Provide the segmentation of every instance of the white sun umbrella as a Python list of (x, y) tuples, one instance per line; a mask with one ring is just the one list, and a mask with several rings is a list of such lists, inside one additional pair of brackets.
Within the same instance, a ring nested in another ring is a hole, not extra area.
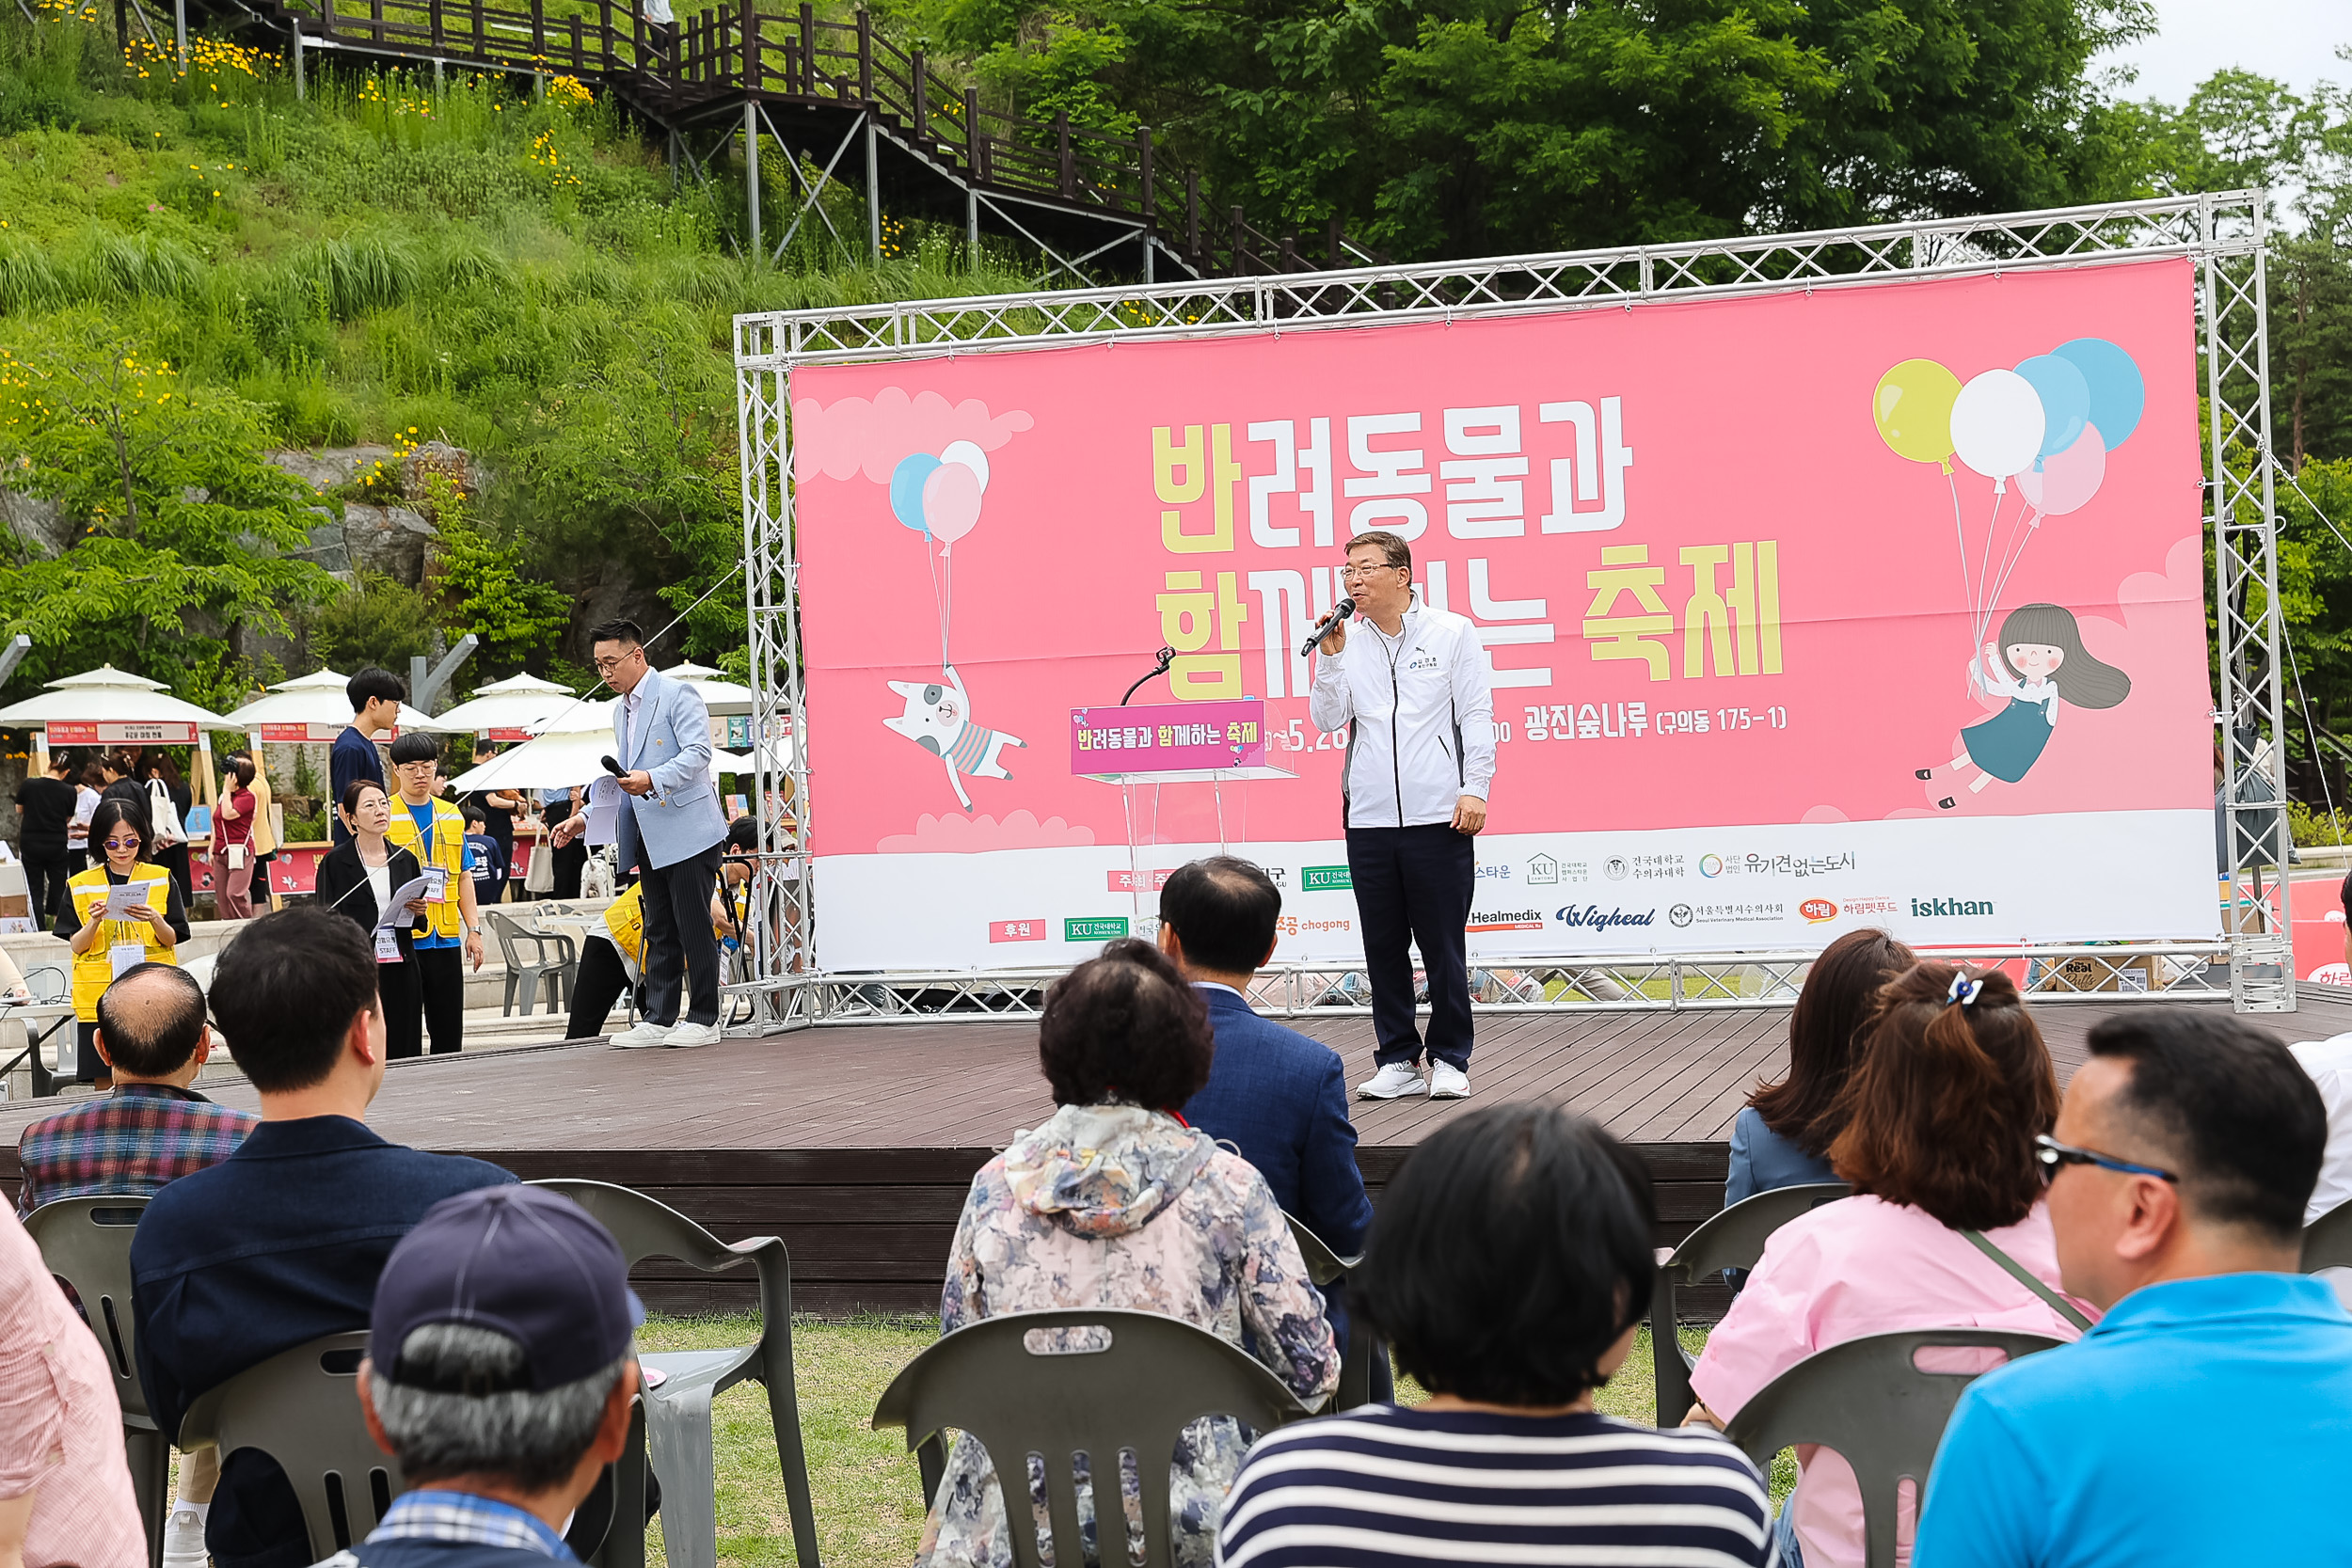
[(781, 775), (789, 772), (798, 763), (798, 739), (796, 736), (787, 736), (765, 742), (753, 751), (740, 752), (719, 750), (714, 752), (717, 768), (722, 773), (749, 774), (758, 766), (764, 766), (772, 773)]
[(661, 672), (666, 676), (691, 687), (704, 700), (707, 711), (714, 717), (747, 715), (754, 711), (754, 693), (749, 687), (726, 678), (722, 671), (687, 661)]
[(447, 731), (471, 732), (499, 740), (521, 740), (531, 734), (534, 726), (564, 711), (574, 701), (571, 689), (524, 673), (477, 688), (475, 697), (437, 717), (437, 722)]
[(204, 731), (238, 727), (226, 718), (170, 695), (163, 683), (102, 665), (98, 670), (47, 683), (43, 693), (0, 710), (0, 726), (42, 728), (51, 746), (77, 745), (200, 744)]
[[(333, 741), (352, 721), (346, 690), (348, 676), (329, 670), (323, 671), (271, 686), (265, 695), (225, 715), (233, 727), (260, 734), (263, 741)], [(403, 703), (399, 711), (399, 730), (444, 733), (453, 727)]]
[(612, 752), (612, 700), (575, 703), (566, 696), (564, 709), (543, 722), (540, 732), (527, 741), (459, 775), (452, 784), (459, 793), (498, 789), (549, 789), (583, 785), (604, 772), (601, 758)]

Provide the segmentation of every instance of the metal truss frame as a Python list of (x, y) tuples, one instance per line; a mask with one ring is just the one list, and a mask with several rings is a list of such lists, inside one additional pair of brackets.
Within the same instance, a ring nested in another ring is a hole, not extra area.
[[(2199, 336), (2210, 403), (2207, 495), (2220, 657), (2215, 681), (2231, 786), (2232, 902), (2220, 942), (1954, 949), (1938, 957), (2023, 963), (2022, 982), (2037, 1001), (2226, 998), (2241, 1011), (2290, 1011), (2296, 990), (2285, 905), (2281, 661), (2265, 268), (2266, 192), (2246, 190), (2141, 201), (1667, 245), (749, 314), (735, 318), (751, 667), (762, 736), (788, 727), (799, 742), (787, 770), (760, 773), (757, 803), (772, 881), (792, 891), (790, 928), (759, 936), (752, 978), (734, 989), (755, 997), (765, 1026), (1033, 1016), (1048, 971), (817, 973), (808, 955), (815, 872), (770, 800), (789, 782), (797, 832), (806, 832), (812, 737), (803, 719), (788, 404), (798, 366), (1046, 349), (1087, 342), (1215, 337), (1643, 306), (1653, 302), (1855, 287), (1893, 281), (2187, 259), (2198, 268)], [(1770, 1006), (1791, 1001), (1808, 952), (1532, 958), (1488, 971), (1479, 1006), (1500, 1009), (1668, 1009)], [(1276, 1013), (1359, 1010), (1368, 994), (1360, 969), (1293, 965), (1266, 973), (1258, 1000)]]

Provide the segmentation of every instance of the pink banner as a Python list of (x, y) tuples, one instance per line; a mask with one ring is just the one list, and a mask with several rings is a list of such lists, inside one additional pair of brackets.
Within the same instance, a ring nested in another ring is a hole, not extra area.
[(1071, 714), (1071, 771), (1076, 775), (1227, 769), (1263, 766), (1266, 748), (1263, 703), (1255, 698), (1231, 701), (1073, 709)]
[[(812, 772), (811, 847), (819, 858), (1108, 850), (1069, 882), (1119, 908), (1104, 879), (1136, 832), (1119, 791), (1048, 760), (1073, 708), (1103, 715), (1166, 643), (1179, 657), (1138, 699), (1218, 716), (1227, 703), (1263, 698), (1267, 763), (1297, 778), (1169, 788), (1151, 828), (1160, 842), (1266, 847), (1335, 842), (1343, 734), (1320, 736), (1307, 721), (1305, 635), (1329, 605), (1347, 538), (1373, 528), (1407, 536), (1422, 597), (1476, 622), (1493, 664), (1499, 763), (1487, 835), (1503, 883), (1662, 882), (1644, 945), (1827, 938), (1856, 906), (1927, 938), (2211, 930), (2209, 913), (2032, 912), (2026, 892), (1970, 896), (1980, 872), (2048, 877), (2048, 850), (2016, 822), (2166, 814), (2157, 878), (2213, 890), (2179, 815), (2211, 810), (2192, 270), (2174, 261), (1514, 318), (802, 369), (792, 388)], [(1534, 895), (1498, 900), (1486, 927), (1572, 944), (1596, 920), (1567, 921)], [(1707, 933), (1714, 880), (1756, 861), (1734, 904), (1756, 931)], [(986, 948), (987, 921), (1027, 911), (977, 909), (934, 957)], [(1637, 834), (1692, 829), (1712, 838), (1645, 846)], [(1921, 825), (1895, 854), (1883, 824)], [(1744, 833), (1867, 824), (1869, 832)], [(1089, 912), (1057, 892), (1055, 916)]]

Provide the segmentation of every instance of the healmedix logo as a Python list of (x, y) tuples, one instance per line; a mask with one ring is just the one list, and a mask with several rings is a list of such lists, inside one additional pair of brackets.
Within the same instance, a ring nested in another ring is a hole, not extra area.
[(1471, 911), (1465, 928), (1470, 933), (1503, 930), (1542, 930), (1544, 923), (1540, 910), (1488, 911)]
[(1587, 905), (1581, 909), (1572, 906), (1561, 909), (1555, 917), (1564, 927), (1599, 931), (1617, 927), (1650, 927), (1654, 922), (1656, 911), (1652, 909), (1636, 912), (1618, 908), (1603, 911), (1597, 905)]
[(1942, 917), (1989, 915), (1995, 913), (1994, 902), (1989, 900), (1966, 900), (1955, 898), (1915, 899), (1910, 900), (1911, 914), (1915, 917)]

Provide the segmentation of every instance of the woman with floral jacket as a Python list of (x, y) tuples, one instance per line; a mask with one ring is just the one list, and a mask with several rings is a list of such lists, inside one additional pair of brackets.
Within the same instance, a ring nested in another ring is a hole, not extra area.
[[(1041, 1064), (1059, 1110), (1039, 1130), (1023, 1132), (977, 1176), (956, 1233), (942, 1301), (943, 1334), (993, 1314), (1099, 1307), (1154, 1312), (1185, 1321), (1249, 1349), (1307, 1402), (1317, 1403), (1336, 1386), (1340, 1360), (1324, 1310), (1281, 1212), (1257, 1169), (1184, 1124), (1177, 1111), (1206, 1081), (1215, 1046), (1202, 999), (1153, 946), (1124, 939), (1049, 989), (1039, 1037)], [(926, 1524), (917, 1568), (1003, 1568), (1011, 1561), (1007, 1517), (989, 1455), (967, 1435), (958, 1435)], [(1193, 1423), (1177, 1442), (1171, 1478), (1177, 1561), (1204, 1567), (1213, 1560), (1217, 1513), (1247, 1446), (1236, 1422), (1218, 1417)], [(1130, 1481), (1122, 1484), (1129, 1536), (1140, 1552), (1140, 1504)], [(1027, 1491), (1041, 1521), (1046, 1499), (1041, 1467), (1031, 1465)]]

